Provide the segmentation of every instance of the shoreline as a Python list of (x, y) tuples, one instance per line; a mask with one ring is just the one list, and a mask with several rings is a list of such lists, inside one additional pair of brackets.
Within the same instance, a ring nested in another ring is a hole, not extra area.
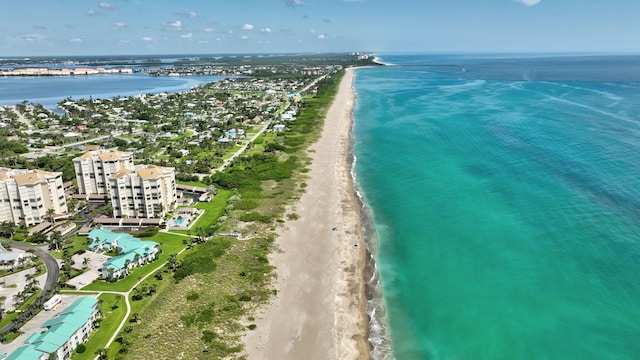
[(339, 85), (339, 89), (325, 117), (321, 137), (308, 149), (312, 162), (305, 192), (289, 211), (297, 215), (296, 220), (287, 220), (276, 241), (282, 251), (273, 253), (270, 260), (277, 269), (277, 279), (275, 284), (278, 294), (256, 317), (256, 329), (248, 332), (243, 338), (249, 359), (317, 359), (369, 359), (372, 348), (368, 341), (369, 320), (367, 314), (367, 307), (365, 270), (368, 256), (367, 247), (362, 233), (361, 208), (352, 176), (351, 134), (353, 123), (352, 113), (355, 105), (354, 69), (348, 68)]

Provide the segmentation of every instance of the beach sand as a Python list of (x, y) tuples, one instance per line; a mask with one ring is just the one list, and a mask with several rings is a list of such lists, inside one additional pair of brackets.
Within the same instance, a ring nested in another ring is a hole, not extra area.
[(327, 113), (321, 137), (311, 148), (312, 163), (307, 181), (306, 191), (291, 210), (300, 218), (287, 221), (276, 241), (282, 251), (271, 255), (272, 264), (277, 267), (277, 297), (256, 316), (256, 329), (248, 332), (244, 338), (248, 359), (368, 359), (370, 350), (367, 339), (368, 323), (363, 273), (365, 268), (366, 251), (361, 232), (359, 203), (355, 195), (353, 182), (350, 175), (349, 150), (349, 139), (352, 121), (351, 116), (355, 100), (353, 85), (354, 72), (349, 68), (339, 86), (339, 90), (333, 103)]

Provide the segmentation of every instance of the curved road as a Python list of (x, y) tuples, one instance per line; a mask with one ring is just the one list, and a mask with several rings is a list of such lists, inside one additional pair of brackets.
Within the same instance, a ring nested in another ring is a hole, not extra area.
[[(57, 261), (48, 253), (48, 245), (40, 246), (32, 246), (12, 241), (8, 241), (12, 248), (14, 248), (26, 251), (26, 250), (33, 249), (35, 254), (42, 260), (47, 270), (47, 278), (40, 294), (39, 298), (45, 297), (50, 289), (52, 292), (56, 287), (59, 275), (59, 267)], [(2, 328), (0, 332), (4, 332), (13, 329), (15, 325), (11, 322)]]
[(55, 290), (57, 283), (59, 275), (59, 267), (56, 259), (52, 257), (49, 253), (48, 249), (48, 245), (40, 246), (33, 246), (22, 243), (11, 241), (10, 245), (14, 248), (27, 251), (25, 250), (33, 249), (35, 253), (43, 262), (47, 270), (47, 278), (40, 296), (45, 296), (48, 290)]

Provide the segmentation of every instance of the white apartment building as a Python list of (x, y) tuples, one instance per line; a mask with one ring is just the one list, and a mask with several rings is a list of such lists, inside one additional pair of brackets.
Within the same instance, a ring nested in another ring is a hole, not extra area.
[(0, 168), (0, 221), (11, 221), (17, 224), (23, 219), (27, 226), (38, 224), (46, 220), (48, 209), (53, 209), (55, 214), (63, 214), (68, 211), (63, 186), (62, 173), (35, 170)]
[(169, 168), (150, 165), (137, 165), (133, 169), (125, 168), (110, 176), (109, 180), (114, 217), (124, 217), (147, 218), (162, 217), (176, 205), (177, 197), (174, 168)]
[(5, 360), (43, 360), (55, 358), (55, 359), (64, 360), (70, 359), (78, 345), (82, 343), (86, 343), (94, 328), (95, 322), (99, 316), (98, 305), (98, 299), (93, 297), (86, 296), (80, 297), (54, 317), (42, 323), (40, 331), (32, 333), (24, 342), (25, 345), (17, 349), (6, 357)]
[(109, 183), (108, 178), (122, 169), (134, 169), (133, 153), (129, 152), (122, 152), (111, 150), (97, 150), (88, 152), (79, 157), (73, 159), (78, 187), (79, 194), (109, 194)]

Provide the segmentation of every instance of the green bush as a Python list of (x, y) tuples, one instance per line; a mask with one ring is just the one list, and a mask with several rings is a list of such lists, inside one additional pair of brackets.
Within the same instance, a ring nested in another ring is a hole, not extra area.
[(262, 215), (258, 213), (254, 212), (244, 214), (240, 216), (240, 220), (244, 222), (250, 222), (257, 221), (265, 223), (269, 222), (271, 219), (271, 217), (266, 215)]
[(84, 353), (86, 350), (87, 349), (85, 344), (81, 343), (77, 346), (76, 351), (79, 355), (80, 354)]

